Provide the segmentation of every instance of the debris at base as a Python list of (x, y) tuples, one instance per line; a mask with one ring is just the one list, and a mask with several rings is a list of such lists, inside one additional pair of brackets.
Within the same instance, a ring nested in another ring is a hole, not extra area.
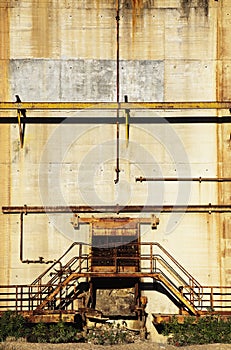
[(141, 341), (140, 334), (140, 332), (136, 332), (128, 330), (126, 327), (120, 325), (120, 324), (111, 323), (107, 323), (105, 324), (100, 324), (100, 326), (89, 328), (86, 336), (87, 342), (92, 344), (103, 345), (125, 344), (138, 342)]

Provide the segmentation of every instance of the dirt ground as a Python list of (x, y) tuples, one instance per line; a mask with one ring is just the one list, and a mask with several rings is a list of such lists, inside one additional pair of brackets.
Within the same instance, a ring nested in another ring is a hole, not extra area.
[(231, 344), (215, 344), (197, 345), (182, 347), (177, 347), (165, 344), (154, 343), (147, 341), (140, 341), (135, 343), (123, 345), (103, 346), (96, 345), (84, 343), (68, 344), (40, 344), (21, 342), (5, 342), (2, 349), (0, 345), (0, 350), (45, 350), (110, 350), (108, 349), (115, 350), (177, 350), (175, 349), (182, 350), (224, 350), (231, 349)]

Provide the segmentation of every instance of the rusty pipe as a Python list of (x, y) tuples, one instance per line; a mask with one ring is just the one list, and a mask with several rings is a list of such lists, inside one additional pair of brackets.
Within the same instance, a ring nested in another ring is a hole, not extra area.
[[(95, 207), (87, 206), (26, 206), (26, 210), (27, 214), (35, 214), (58, 213), (97, 213), (101, 214), (106, 213), (115, 213), (113, 214), (126, 213), (171, 213), (169, 212), (176, 213), (182, 212), (189, 213), (210, 213), (215, 212), (220, 213), (227, 212), (231, 212), (231, 204), (213, 204), (209, 203), (204, 205), (162, 205), (138, 205), (118, 206), (120, 205), (112, 206), (93, 206)], [(2, 209), (3, 214), (16, 214), (25, 213), (25, 206), (3, 206)]]
[(171, 177), (163, 178), (165, 177), (161, 178), (143, 177), (142, 176), (135, 178), (136, 182), (145, 182), (154, 181), (158, 182), (164, 181), (169, 182), (167, 181), (175, 182), (173, 181), (184, 182), (192, 182), (190, 181), (197, 182), (231, 182), (231, 178), (208, 178), (204, 178), (200, 177), (196, 178), (187, 178), (175, 177), (169, 178)]
[(21, 212), (20, 215), (20, 261), (23, 262), (23, 232), (24, 234), (23, 227), (23, 212)]
[(119, 151), (120, 151), (119, 144), (120, 131), (119, 128), (119, 108), (117, 111), (116, 132), (116, 166), (115, 170), (116, 174), (116, 178), (115, 178), (114, 182), (116, 185), (119, 181), (120, 166)]
[(120, 10), (120, 5), (119, 0), (117, 0), (116, 3), (116, 95), (117, 105), (116, 126), (116, 170), (115, 168), (116, 176), (114, 182), (116, 185), (119, 181), (120, 166), (119, 157), (119, 138), (120, 134), (119, 123), (119, 112), (120, 108), (119, 104), (120, 96), (119, 97), (120, 91), (120, 81), (119, 66), (120, 68), (119, 62), (120, 58), (119, 47), (119, 32)]

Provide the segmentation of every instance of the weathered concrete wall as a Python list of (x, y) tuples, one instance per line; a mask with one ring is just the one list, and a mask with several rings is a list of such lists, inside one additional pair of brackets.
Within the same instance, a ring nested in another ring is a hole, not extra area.
[[(86, 124), (26, 125), (24, 149), (20, 149), (17, 125), (2, 125), (0, 130), (1, 144), (0, 166), (1, 178), (0, 196), (2, 205), (83, 204), (167, 204), (185, 202), (193, 204), (226, 203), (230, 198), (230, 184), (194, 184), (189, 188), (175, 184), (135, 183), (135, 176), (185, 176), (190, 173), (193, 177), (230, 176), (230, 125), (175, 125), (137, 124), (131, 126), (128, 148), (125, 139), (125, 127), (121, 125), (121, 168), (119, 185), (115, 185), (115, 125), (89, 124), (86, 118), (116, 116), (111, 112), (90, 112), (82, 111), (73, 113), (69, 111), (52, 113), (61, 116), (78, 116), (86, 119)], [(116, 14), (115, 1), (110, 0), (60, 1), (12, 1), (0, 1), (0, 97), (2, 101), (14, 100), (14, 94), (19, 94), (23, 101), (116, 101)], [(230, 99), (230, 24), (231, 6), (229, 1), (181, 0), (125, 0), (121, 2), (120, 19), (120, 100), (127, 94), (129, 101), (208, 101)], [(228, 215), (208, 214), (187, 214), (181, 218), (163, 213), (160, 217), (160, 224), (155, 234), (148, 227), (143, 228), (142, 239), (158, 241), (203, 284), (230, 284), (230, 219)], [(25, 226), (24, 259), (37, 259), (40, 255), (47, 259), (57, 259), (74, 240), (88, 241), (87, 229), (73, 232), (68, 216), (33, 216), (26, 216)], [(19, 217), (0, 215), (0, 283), (30, 283), (44, 269), (43, 265), (23, 265), (19, 259)], [(175, 311), (174, 307), (156, 293), (150, 297), (147, 310), (164, 312)], [(133, 111), (132, 117), (167, 115), (172, 112)], [(216, 115), (216, 111), (177, 111), (174, 115)], [(32, 112), (47, 117), (48, 112)]]
[[(218, 42), (219, 44), (217, 49), (218, 67), (218, 72), (217, 79), (218, 83), (217, 96), (219, 100), (229, 100), (230, 90), (230, 80), (231, 76), (230, 65), (231, 52), (228, 44), (230, 36), (230, 24), (231, 26), (230, 15), (231, 5), (229, 1), (223, 1), (220, 5), (218, 14), (220, 19), (218, 22)], [(230, 230), (230, 215), (221, 215), (219, 229), (220, 237), (220, 259), (222, 272), (221, 273), (221, 283), (229, 286), (231, 281), (230, 268), (230, 260), (231, 256), (230, 245), (231, 241)], [(223, 176), (230, 177), (230, 125), (221, 125), (217, 127), (217, 142), (218, 144), (217, 173)], [(218, 196), (218, 200), (222, 203), (226, 203), (230, 201), (231, 188), (229, 184), (224, 184), (220, 189)]]
[[(1, 83), (0, 96), (0, 100), (9, 100), (9, 95), (8, 72), (10, 53), (9, 26), (9, 9), (5, 6), (0, 8), (0, 18), (5, 20), (0, 20), (0, 85)], [(5, 202), (10, 202), (11, 182), (11, 155), (10, 134), (10, 130), (9, 126), (1, 125), (0, 132), (1, 149), (0, 156), (0, 172), (1, 176), (0, 199), (1, 205)], [(1, 282), (9, 283), (10, 281), (9, 277), (11, 264), (11, 246), (9, 218), (1, 218), (1, 243), (0, 247), (1, 265), (2, 266), (0, 276)]]

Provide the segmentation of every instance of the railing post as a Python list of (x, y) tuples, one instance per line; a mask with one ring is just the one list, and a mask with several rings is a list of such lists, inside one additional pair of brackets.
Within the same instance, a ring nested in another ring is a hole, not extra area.
[(32, 286), (30, 286), (29, 289), (29, 296), (28, 294), (29, 300), (29, 310), (33, 310), (33, 298), (31, 298), (32, 292)]
[(150, 263), (151, 263), (150, 267), (151, 271), (149, 272), (153, 273), (153, 245), (151, 242), (150, 249), (150, 260), (151, 258)]
[(118, 249), (114, 248), (114, 256), (115, 268), (115, 272), (119, 272), (116, 270), (118, 270), (117, 257), (117, 253), (116, 255), (117, 250)]
[(20, 311), (24, 310), (23, 309), (23, 286), (21, 286), (20, 289)]
[(16, 311), (18, 311), (18, 286), (16, 286), (16, 291), (15, 289), (16, 295), (15, 301)]
[(30, 310), (30, 286), (27, 286), (27, 295), (28, 299), (27, 304), (27, 309)]
[(214, 304), (213, 291), (213, 287), (211, 287), (210, 296), (210, 307), (212, 311), (214, 308)]
[(37, 298), (38, 302), (37, 305), (39, 305), (42, 301), (42, 291), (41, 286), (41, 282), (40, 280), (38, 287), (37, 294), (38, 292), (38, 300)]
[(90, 261), (91, 252), (88, 252), (87, 258), (86, 261), (86, 271), (89, 272), (89, 259)]
[(195, 285), (192, 279), (192, 289), (191, 287), (192, 295), (192, 303), (194, 307), (195, 295)]
[(80, 242), (79, 251), (79, 271), (81, 274), (82, 266), (82, 245)]

